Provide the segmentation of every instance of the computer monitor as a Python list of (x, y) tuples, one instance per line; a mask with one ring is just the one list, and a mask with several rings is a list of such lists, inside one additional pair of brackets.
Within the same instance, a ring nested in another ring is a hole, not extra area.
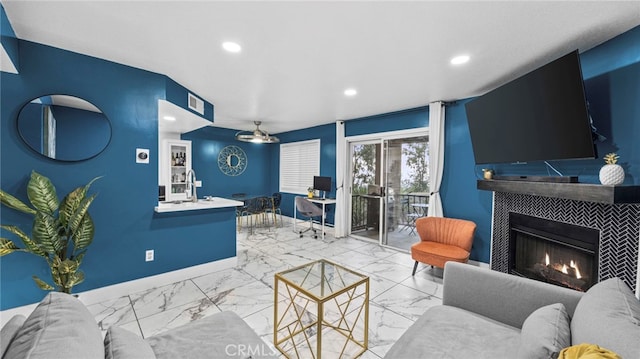
[(313, 188), (316, 190), (323, 191), (323, 197), (325, 197), (326, 193), (331, 191), (331, 183), (332, 177), (314, 176), (313, 184)]

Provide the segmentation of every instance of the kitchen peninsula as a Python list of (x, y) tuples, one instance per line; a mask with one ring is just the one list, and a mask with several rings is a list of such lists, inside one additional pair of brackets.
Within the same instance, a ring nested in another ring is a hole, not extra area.
[(206, 199), (200, 199), (196, 202), (186, 201), (172, 201), (160, 202), (153, 210), (158, 213), (190, 211), (209, 209), (230, 208), (234, 208), (243, 205), (243, 202), (219, 197), (213, 197)]

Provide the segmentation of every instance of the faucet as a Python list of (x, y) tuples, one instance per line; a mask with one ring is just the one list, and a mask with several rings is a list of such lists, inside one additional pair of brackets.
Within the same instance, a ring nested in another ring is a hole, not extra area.
[(196, 175), (194, 170), (190, 169), (187, 173), (186, 177), (187, 185), (185, 193), (186, 191), (187, 200), (189, 200), (192, 202), (197, 202), (197, 197), (195, 181), (196, 183)]

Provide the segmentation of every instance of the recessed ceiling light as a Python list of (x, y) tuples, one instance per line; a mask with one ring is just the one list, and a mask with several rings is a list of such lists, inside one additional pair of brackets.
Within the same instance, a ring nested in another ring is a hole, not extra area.
[(163, 119), (169, 121), (176, 121), (176, 118), (172, 116), (164, 116)]
[(222, 45), (222, 46), (226, 51), (234, 53), (237, 53), (241, 51), (241, 47), (238, 43), (232, 42), (224, 42)]
[(347, 96), (355, 96), (357, 94), (357, 90), (352, 88), (351, 88), (344, 90), (344, 95)]
[(460, 65), (468, 62), (470, 58), (468, 55), (462, 55), (454, 57), (449, 61), (454, 65)]

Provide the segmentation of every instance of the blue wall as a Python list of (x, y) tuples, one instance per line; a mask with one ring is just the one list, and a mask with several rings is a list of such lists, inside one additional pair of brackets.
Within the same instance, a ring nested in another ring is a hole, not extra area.
[[(111, 136), (111, 128), (109, 122), (102, 113), (62, 106), (49, 106), (56, 121), (56, 137), (55, 158), (61, 160), (70, 160), (85, 159), (99, 154), (109, 143)], [(43, 126), (44, 104), (34, 103), (27, 103), (19, 112), (20, 119), (17, 124), (19, 133), (26, 143), (38, 153), (46, 153), (44, 141), (45, 133)]]
[[(166, 82), (166, 100), (196, 115), (204, 118), (213, 122), (214, 120), (214, 105), (206, 101), (205, 101), (194, 93), (189, 91), (188, 89), (169, 78), (165, 76)], [(204, 112), (205, 113), (201, 114), (189, 108), (188, 101), (188, 92), (194, 95), (198, 98), (204, 101)]]
[(445, 217), (460, 218), (470, 220), (476, 223), (477, 227), (471, 252), (470, 259), (482, 262), (489, 262), (491, 236), (491, 192), (476, 190), (476, 177), (473, 172), (475, 164), (464, 104), (468, 101), (466, 100), (447, 105), (445, 115), (445, 154), (443, 180), (440, 191), (443, 204), (443, 211)]
[[(0, 159), (3, 163), (0, 178), (3, 189), (26, 201), (26, 185), (30, 171), (35, 170), (51, 178), (61, 196), (97, 176), (105, 176), (93, 185), (92, 192), (100, 193), (90, 210), (96, 225), (96, 236), (83, 265), (88, 280), (75, 289), (81, 291), (220, 259), (235, 255), (235, 219), (233, 210), (207, 211), (187, 214), (154, 214), (153, 209), (157, 202), (157, 99), (186, 99), (186, 89), (161, 75), (50, 47), (17, 40), (20, 75), (0, 73), (1, 99)], [(600, 146), (600, 157), (610, 149), (617, 151), (627, 172), (627, 183), (640, 184), (640, 151), (638, 147), (640, 99), (640, 28), (636, 28), (581, 55), (586, 88), (596, 126), (609, 139)], [(111, 121), (113, 136), (107, 149), (91, 160), (74, 163), (58, 162), (44, 158), (26, 147), (17, 133), (16, 120), (20, 108), (31, 99), (53, 93), (69, 94), (84, 98), (99, 107)], [(269, 193), (278, 191), (279, 146), (243, 144), (234, 141), (230, 130), (207, 128), (182, 136), (193, 141), (194, 167), (203, 183), (200, 194), (224, 196), (234, 192)], [(480, 177), (479, 169), (474, 165), (464, 106), (466, 99), (446, 107), (446, 139), (445, 176), (441, 190), (445, 216), (473, 219), (479, 226), (471, 258), (485, 262), (489, 260), (491, 193), (476, 190), (476, 179)], [(46, 278), (48, 269), (41, 259), (22, 253), (2, 257), (0, 262), (2, 291), (0, 310), (40, 300), (44, 295), (29, 278), (33, 274)], [(427, 125), (427, 107), (346, 122), (347, 136), (420, 127)], [(278, 134), (283, 143), (321, 138), (321, 175), (335, 177), (335, 123), (307, 129)], [(217, 152), (226, 144), (240, 145), (247, 153), (250, 163), (246, 173), (234, 179), (223, 175), (217, 170)], [(579, 173), (582, 181), (595, 181), (602, 160), (553, 163), (568, 174)], [(31, 217), (1, 207), (2, 223), (17, 224), (29, 233), (31, 225)], [(150, 164), (135, 164), (135, 151), (138, 147), (152, 149)], [(284, 215), (293, 215), (293, 195), (284, 193), (282, 207)], [(532, 164), (515, 169), (530, 174), (547, 173), (543, 165)], [(144, 263), (144, 250), (155, 248), (156, 261)], [(213, 105), (206, 103), (204, 112), (213, 119)], [(6, 35), (4, 17), (2, 35)]]
[[(282, 143), (286, 143), (310, 140), (315, 139), (320, 139), (321, 144), (320, 165), (320, 176), (327, 176), (332, 178), (332, 191), (326, 194), (328, 197), (335, 198), (336, 190), (336, 126), (333, 122), (332, 124), (317, 126), (301, 130), (287, 132), (276, 134)], [(272, 165), (271, 180), (271, 186), (274, 192), (279, 191), (279, 176), (280, 156), (279, 145), (275, 146), (271, 146), (271, 161)], [(282, 193), (282, 202), (281, 206), (282, 214), (286, 216), (293, 217), (294, 205), (294, 199), (298, 194)], [(326, 222), (330, 224), (334, 224), (335, 206), (327, 206), (327, 211)]]
[(42, 123), (43, 111), (43, 107), (41, 104), (33, 103), (27, 103), (20, 111), (20, 112), (24, 118), (33, 119), (35, 121), (19, 121), (17, 125), (20, 134), (24, 140), (26, 142), (35, 150), (40, 153), (42, 153), (44, 149), (44, 133)]
[(15, 33), (6, 15), (6, 13), (1, 3), (0, 6), (0, 33), (1, 45), (5, 50), (11, 61), (19, 72), (18, 55), (18, 41), (16, 37)]
[[(595, 126), (608, 140), (598, 144), (599, 159), (590, 160), (555, 161), (551, 164), (566, 175), (578, 175), (581, 182), (590, 183), (599, 183), (598, 172), (604, 163), (601, 158), (607, 153), (614, 151), (620, 155), (620, 162), (626, 172), (625, 184), (640, 184), (640, 100), (640, 27), (637, 27), (580, 55), (585, 83), (585, 88)], [(446, 127), (445, 178), (441, 190), (445, 215), (473, 220), (478, 226), (470, 259), (486, 262), (490, 261), (491, 221), (492, 192), (476, 190), (476, 180), (481, 178), (481, 169), (474, 163), (464, 106), (469, 100), (461, 100), (446, 108)], [(499, 165), (493, 166), (499, 174), (552, 175), (543, 163), (529, 163), (525, 165)]]
[[(491, 193), (476, 191), (476, 177), (474, 173), (474, 161), (464, 104), (466, 100), (448, 104), (445, 109), (445, 155), (443, 180), (440, 191), (443, 207), (444, 216), (449, 217), (466, 219), (474, 221), (478, 226), (470, 258), (475, 261), (489, 262), (491, 222), (486, 213), (491, 214)], [(347, 121), (345, 125), (347, 136), (351, 136), (423, 127), (428, 126), (429, 107), (422, 107), (413, 109)]]
[[(26, 185), (30, 171), (35, 170), (50, 178), (57, 188), (60, 197), (97, 176), (104, 176), (92, 186), (91, 191), (99, 194), (90, 209), (96, 228), (94, 242), (88, 251), (82, 267), (86, 275), (86, 281), (74, 289), (82, 291), (221, 259), (235, 256), (235, 218), (233, 209), (200, 211), (187, 214), (155, 214), (153, 209), (157, 202), (157, 133), (158, 99), (164, 99), (167, 81), (165, 76), (30, 42), (19, 40), (20, 74), (0, 73), (1, 97), (1, 132), (0, 136), (2, 171), (0, 175), (1, 188), (27, 202)], [(73, 95), (85, 99), (99, 107), (111, 122), (113, 133), (109, 146), (99, 155), (87, 161), (70, 163), (50, 160), (29, 149), (22, 141), (17, 131), (16, 119), (22, 106), (33, 98), (56, 93)], [(45, 294), (31, 281), (31, 275), (37, 275), (48, 280), (47, 267), (43, 259), (24, 253), (16, 253), (3, 257), (0, 263), (2, 292), (0, 308), (4, 309), (39, 301)], [(31, 217), (1, 206), (2, 224), (17, 224), (28, 234), (31, 229)], [(135, 164), (135, 151), (137, 147), (151, 149), (150, 164)], [(146, 249), (155, 249), (155, 261), (146, 263), (143, 256)], [(3, 230), (2, 237), (15, 238)]]
[(15, 38), (16, 36), (14, 31), (9, 21), (3, 6), (0, 3), (0, 35)]
[(345, 121), (345, 137), (393, 131), (425, 127), (428, 125), (428, 106), (418, 108), (371, 116)]
[[(582, 54), (581, 58), (586, 91), (595, 125), (608, 140), (598, 145), (599, 159), (574, 161), (556, 161), (552, 164), (566, 175), (579, 175), (581, 182), (598, 183), (598, 172), (603, 164), (601, 157), (608, 152), (616, 151), (620, 156), (620, 162), (627, 174), (625, 184), (640, 184), (640, 100), (640, 26)], [(478, 226), (471, 255), (472, 260), (490, 262), (492, 192), (476, 190), (476, 181), (481, 178), (481, 168), (474, 163), (464, 104), (471, 99), (465, 99), (446, 105), (444, 179), (440, 190), (445, 216), (473, 220)], [(345, 126), (346, 137), (420, 127), (428, 125), (428, 108), (425, 107), (346, 121)], [(498, 173), (513, 174), (548, 175), (547, 167), (542, 163), (530, 163), (526, 165), (494, 165)], [(322, 161), (335, 160), (335, 156), (323, 157)]]
[(111, 136), (111, 128), (107, 119), (105, 122), (105, 116), (101, 113), (62, 106), (52, 106), (52, 111), (53, 115), (56, 120), (56, 158), (64, 159), (73, 158), (77, 158), (78, 148), (82, 148), (85, 153), (94, 154), (100, 153), (109, 143)]
[[(271, 151), (278, 145), (272, 145), (240, 142), (235, 140), (236, 131), (227, 129), (212, 127), (207, 127), (182, 135), (182, 139), (192, 140), (192, 154), (193, 162), (192, 166), (197, 175), (197, 179), (203, 181), (203, 186), (198, 189), (198, 197), (208, 195), (222, 197), (229, 197), (235, 193), (245, 193), (249, 195), (270, 195), (278, 190), (273, 190), (271, 186), (271, 173), (278, 168), (272, 169), (271, 162)], [(219, 168), (217, 162), (220, 151), (227, 145), (232, 145), (242, 148), (247, 156), (247, 167), (243, 173), (237, 176), (226, 176)]]
[[(578, 176), (581, 183), (599, 183), (598, 173), (604, 163), (602, 159), (605, 154), (615, 151), (620, 157), (619, 162), (625, 170), (626, 176), (624, 184), (640, 184), (640, 146), (638, 140), (640, 133), (640, 75), (640, 26), (629, 31), (607, 42), (580, 55), (583, 72), (585, 91), (594, 125), (601, 134), (608, 138), (604, 142), (597, 142), (598, 159), (589, 160), (554, 161), (550, 163), (564, 175)], [(541, 161), (520, 165), (503, 164), (485, 167), (495, 168), (497, 174), (555, 175)], [(480, 169), (476, 168), (479, 177)]]

